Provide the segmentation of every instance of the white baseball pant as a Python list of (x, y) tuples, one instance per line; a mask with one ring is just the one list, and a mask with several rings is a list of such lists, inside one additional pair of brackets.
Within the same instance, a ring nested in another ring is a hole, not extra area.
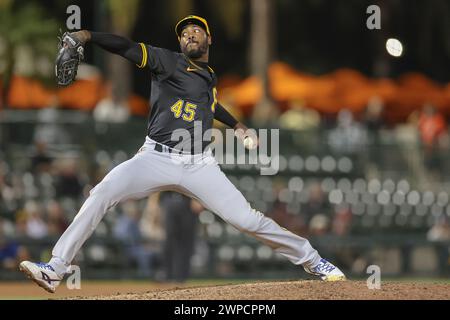
[(228, 179), (222, 171), (211, 152), (195, 155), (160, 152), (154, 150), (156, 142), (147, 137), (143, 146), (135, 156), (114, 168), (99, 184), (92, 189), (89, 196), (72, 222), (57, 242), (52, 252), (53, 257), (49, 263), (60, 276), (69, 271), (70, 264), (84, 243), (91, 235), (107, 211), (119, 203), (129, 199), (138, 199), (146, 197), (153, 192), (165, 190), (175, 190), (186, 194), (198, 200), (207, 208), (238, 229), (260, 240), (297, 265), (316, 266), (321, 258), (317, 251), (310, 245), (309, 241), (281, 227), (271, 219), (251, 207), (242, 194)]

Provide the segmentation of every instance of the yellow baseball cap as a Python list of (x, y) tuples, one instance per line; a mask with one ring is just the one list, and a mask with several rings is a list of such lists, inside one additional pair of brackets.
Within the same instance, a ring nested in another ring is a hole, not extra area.
[(207, 21), (203, 18), (195, 15), (189, 15), (178, 22), (175, 27), (175, 31), (177, 35), (180, 39), (181, 33), (184, 27), (189, 24), (194, 24), (199, 26), (203, 28), (206, 32), (208, 36), (211, 36), (209, 28)]

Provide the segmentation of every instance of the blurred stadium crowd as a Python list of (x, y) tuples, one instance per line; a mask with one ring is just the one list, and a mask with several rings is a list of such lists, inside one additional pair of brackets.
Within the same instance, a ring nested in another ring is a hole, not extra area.
[[(405, 275), (448, 276), (450, 272), (450, 141), (448, 127), (450, 112), (450, 87), (448, 68), (448, 1), (438, 0), (430, 2), (380, 1), (383, 17), (383, 29), (370, 31), (365, 24), (367, 6), (373, 1), (226, 1), (174, 0), (168, 1), (0, 0), (0, 280), (23, 278), (17, 271), (18, 262), (25, 259), (48, 261), (54, 244), (76, 214), (91, 189), (115, 166), (133, 156), (144, 142), (149, 90), (149, 75), (123, 59), (87, 45), (85, 63), (79, 66), (77, 81), (68, 87), (55, 87), (54, 66), (58, 29), (64, 29), (69, 4), (81, 6), (83, 28), (119, 33), (135, 40), (178, 51), (172, 24), (189, 11), (208, 17), (214, 36), (213, 65), (220, 76), (218, 86), (219, 101), (235, 116), (250, 126), (280, 129), (279, 173), (275, 176), (261, 176), (257, 166), (244, 164), (223, 164), (222, 169), (253, 206), (293, 232), (308, 238), (317, 249), (351, 276), (364, 276), (369, 264), (381, 265), (383, 275), (401, 276)], [(152, 195), (147, 199), (120, 204), (108, 213), (72, 263), (82, 266), (83, 278), (135, 278), (182, 281), (190, 277), (299, 277), (299, 268), (289, 264), (267, 247), (240, 233), (198, 203), (171, 192)], [(405, 43), (405, 57), (395, 59), (384, 53), (386, 37), (397, 35)]]
[[(344, 268), (356, 274), (363, 272), (362, 265), (366, 265), (374, 258), (368, 256), (364, 246), (392, 238), (389, 245), (400, 246), (409, 241), (446, 243), (450, 240), (450, 207), (448, 190), (448, 140), (447, 121), (430, 103), (409, 117), (409, 122), (387, 127), (383, 121), (383, 102), (373, 98), (363, 114), (357, 115), (346, 109), (341, 110), (335, 119), (320, 115), (317, 111), (301, 106), (287, 111), (278, 118), (281, 131), (279, 164), (280, 170), (277, 176), (260, 176), (256, 165), (242, 164), (223, 164), (223, 170), (254, 207), (297, 234), (310, 238), (320, 246), (321, 241), (343, 242), (335, 248), (328, 243), (325, 251), (343, 264)], [(2, 121), (3, 145), (0, 163), (0, 268), (15, 270), (18, 261), (29, 258), (47, 261), (52, 246), (74, 217), (90, 190), (115, 166), (132, 156), (139, 144), (133, 145), (127, 141), (140, 141), (143, 122), (141, 118), (132, 118), (122, 124), (98, 121), (85, 113), (80, 119), (80, 128), (73, 130), (77, 111), (66, 111), (55, 108), (47, 108), (35, 113), (36, 122), (32, 124), (22, 121)], [(152, 195), (149, 199), (121, 204), (107, 214), (75, 262), (87, 266), (93, 277), (105, 276), (139, 277), (182, 281), (189, 277), (191, 264), (195, 275), (235, 275), (250, 268), (248, 262), (254, 263), (253, 275), (261, 273), (260, 263), (275, 273), (288, 267), (267, 247), (254, 242), (199, 205), (182, 196), (177, 201), (170, 193), (166, 196)], [(441, 269), (448, 264), (448, 250), (437, 254)], [(178, 258), (174, 265), (183, 269), (171, 272), (166, 263)], [(363, 248), (344, 249), (354, 241)], [(186, 235), (178, 244), (171, 242), (181, 234)], [(131, 133), (126, 139), (119, 137), (124, 129)], [(83, 140), (83, 132), (91, 138)], [(109, 267), (112, 272), (99, 271)]]

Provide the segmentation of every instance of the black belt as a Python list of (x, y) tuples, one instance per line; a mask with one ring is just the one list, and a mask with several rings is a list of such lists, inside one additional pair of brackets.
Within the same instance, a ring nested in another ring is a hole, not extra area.
[[(191, 155), (195, 155), (195, 153), (193, 152), (186, 152), (176, 149), (174, 149), (165, 145), (159, 143), (155, 143), (155, 145), (154, 150), (163, 153), (169, 153), (180, 154)], [(201, 153), (196, 153), (199, 154)]]
[(174, 153), (179, 154), (183, 154), (183, 151), (182, 151), (175, 149), (169, 147), (161, 144), (159, 143), (155, 143), (155, 145), (154, 150), (159, 152)]

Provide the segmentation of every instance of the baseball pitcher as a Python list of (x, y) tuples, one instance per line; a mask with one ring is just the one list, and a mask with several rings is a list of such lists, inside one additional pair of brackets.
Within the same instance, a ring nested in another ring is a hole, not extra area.
[[(238, 229), (266, 244), (295, 264), (303, 267), (306, 271), (326, 281), (345, 280), (345, 275), (334, 265), (320, 256), (307, 240), (283, 228), (260, 212), (253, 209), (243, 196), (222, 172), (212, 153), (207, 147), (209, 142), (194, 133), (194, 123), (201, 123), (203, 133), (212, 128), (214, 118), (234, 129), (238, 138), (248, 147), (257, 147), (257, 137), (247, 131), (247, 127), (233, 118), (217, 100), (217, 76), (209, 64), (209, 48), (212, 42), (211, 32), (205, 19), (197, 16), (187, 16), (176, 24), (175, 31), (179, 41), (181, 53), (133, 41), (116, 35), (85, 30), (63, 34), (56, 64), (56, 74), (59, 84), (68, 85), (75, 79), (78, 64), (83, 58), (83, 50), (86, 43), (93, 43), (110, 52), (121, 56), (142, 68), (148, 68), (151, 73), (151, 109), (145, 141), (135, 156), (114, 168), (101, 182), (92, 189), (89, 196), (70, 225), (53, 248), (51, 260), (47, 263), (21, 262), (20, 268), (30, 279), (49, 292), (53, 293), (69, 269), (72, 261), (84, 243), (90, 236), (108, 210), (124, 200), (143, 198), (154, 192), (165, 190), (174, 190), (199, 200), (204, 206)], [(180, 146), (179, 141), (172, 139), (172, 133), (182, 128), (194, 138), (189, 144)]]

